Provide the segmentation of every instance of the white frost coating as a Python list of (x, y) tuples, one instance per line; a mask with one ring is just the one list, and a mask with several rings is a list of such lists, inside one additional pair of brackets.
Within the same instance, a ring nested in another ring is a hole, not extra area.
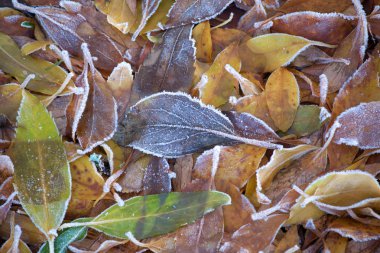
[(35, 74), (29, 74), (20, 85), (20, 88), (25, 89), (29, 82), (36, 77)]
[(119, 245), (120, 245), (124, 244), (128, 242), (128, 240), (119, 241), (111, 240), (107, 240), (103, 242), (102, 242), (98, 248), (94, 251), (82, 250), (77, 248), (73, 246), (68, 246), (68, 248), (71, 252), (76, 253), (93, 253), (108, 252), (108, 250)]
[(93, 61), (93, 59), (89, 50), (88, 47), (87, 43), (83, 43), (82, 42), (81, 47), (83, 53), (84, 59), (84, 64), (89, 64), (92, 75), (93, 74), (95, 73), (95, 67)]
[(0, 155), (0, 164), (2, 164), (2, 166), (6, 167), (8, 171), (6, 171), (10, 174), (14, 174), (14, 166), (12, 161), (9, 156), (5, 155)]
[(264, 121), (259, 118), (255, 117), (251, 114), (244, 112), (240, 114), (243, 115), (244, 115), (249, 118), (252, 118), (252, 120), (260, 123), (262, 127), (263, 127), (268, 131), (277, 136), (278, 136), (272, 128)]
[(238, 98), (237, 98), (234, 96), (230, 96), (229, 98), (229, 102), (232, 106), (236, 106), (236, 105), (238, 102)]
[(122, 188), (120, 184), (116, 182), (115, 181), (112, 185), (112, 187), (113, 187), (115, 191), (120, 192), (122, 191)]
[[(256, 95), (260, 94), (260, 90), (256, 85), (246, 78), (244, 77), (229, 64), (226, 64), (225, 66), (225, 70), (233, 76), (239, 83), (242, 90), (245, 95)], [(246, 87), (252, 88), (250, 89), (253, 92), (247, 91)]]
[(120, 207), (124, 206), (125, 203), (124, 202), (120, 196), (115, 192), (114, 191), (113, 196), (119, 207), (120, 205)]
[(59, 88), (54, 94), (47, 98), (48, 99), (43, 100), (45, 103), (46, 108), (60, 93), (64, 90), (71, 80), (74, 75), (71, 71), (66, 77), (64, 81)]
[(275, 20), (279, 20), (286, 19), (290, 17), (304, 15), (310, 16), (318, 18), (340, 18), (351, 21), (355, 20), (356, 17), (355, 16), (347, 15), (340, 13), (335, 12), (327, 13), (321, 13), (310, 11), (301, 11), (299, 12), (295, 12), (283, 15), (279, 17), (275, 18)]
[(82, 4), (80, 4), (80, 3), (68, 0), (61, 0), (59, 4), (60, 6), (69, 12), (73, 13), (77, 13), (81, 11)]
[(13, 253), (18, 253), (19, 251), (19, 245), (22, 232), (21, 227), (18, 225), (17, 224), (14, 228), (13, 235), (13, 240), (11, 248), (10, 252), (9, 250), (8, 252)]
[(331, 117), (331, 113), (329, 112), (328, 111), (325, 107), (320, 107), (320, 113), (319, 118), (320, 122), (324, 122), (326, 120)]
[(298, 245), (296, 245), (286, 250), (285, 253), (293, 253), (299, 251), (300, 249)]
[(220, 158), (221, 148), (220, 146), (215, 146), (213, 150), (212, 161), (211, 175), (210, 182), (213, 182), (218, 168)]
[(125, 237), (126, 235), (130, 241), (136, 245), (140, 247), (144, 247), (144, 248), (149, 246), (149, 244), (146, 244), (139, 241), (133, 236), (132, 232), (128, 231), (129, 232), (125, 233)]
[[(223, 12), (234, 0), (230, 0), (220, 11), (211, 16), (206, 17), (202, 19), (192, 20), (191, 23), (195, 24), (212, 19), (214, 18)], [(175, 25), (167, 26), (169, 25), (165, 25), (164, 29), (163, 29), (160, 27), (162, 30), (175, 27), (176, 26), (187, 25), (183, 22)], [(168, 12), (166, 16), (169, 18), (171, 13), (178, 2), (177, 0), (171, 7)]]
[(69, 89), (72, 93), (76, 95), (80, 95), (84, 94), (84, 89), (81, 87), (69, 87)]
[(168, 174), (169, 179), (173, 179), (177, 177), (176, 173), (172, 171), (171, 170)]
[(269, 21), (269, 22), (266, 20), (262, 21), (256, 22), (254, 24), (254, 28), (257, 29), (261, 28), (262, 30), (266, 30), (271, 28), (273, 25), (273, 21)]
[(368, 241), (380, 239), (380, 235), (368, 235), (362, 239), (359, 240), (357, 237), (351, 235), (353, 234), (349, 233), (348, 233), (337, 228), (328, 228), (326, 232), (329, 231), (329, 232), (333, 232), (337, 233), (343, 237), (350, 238), (354, 241), (357, 242), (366, 242)]
[(83, 90), (83, 94), (79, 103), (79, 107), (76, 111), (74, 115), (73, 123), (72, 128), (72, 139), (75, 140), (75, 135), (78, 127), (79, 121), (80, 120), (85, 109), (89, 93), (89, 88), (90, 90), (88, 79), (88, 65), (86, 64), (85, 63), (84, 67), (82, 75), (83, 75), (83, 81), (84, 85)]
[(368, 37), (369, 39), (368, 30), (368, 24), (366, 14), (360, 1), (361, 0), (352, 0), (352, 2), (358, 15), (359, 19), (358, 25), (360, 25), (360, 21), (362, 21), (363, 28), (362, 29), (364, 34), (363, 37), (363, 44), (360, 48), (360, 53), (361, 59), (364, 59), (366, 50), (368, 45)]
[(314, 223), (313, 219), (308, 219), (305, 225), (305, 228), (309, 230), (316, 230), (316, 227)]
[(254, 213), (251, 215), (251, 219), (254, 221), (261, 220), (268, 220), (269, 216), (277, 211), (279, 211), (281, 208), (282, 207), (278, 204), (270, 208), (264, 210), (260, 212)]
[(201, 89), (208, 83), (208, 76), (206, 74), (202, 74), (200, 81), (195, 85), (195, 89), (197, 89), (201, 95), (202, 91)]
[(135, 31), (132, 37), (132, 41), (135, 41), (137, 37), (141, 32), (145, 26), (146, 26), (147, 22), (152, 15), (156, 12), (161, 2), (160, 0), (157, 4), (156, 2), (154, 8), (150, 10), (150, 11), (147, 16), (147, 9), (149, 9), (149, 7), (148, 6), (145, 10), (144, 8), (145, 2), (142, 3), (143, 8), (141, 20), (139, 25)]
[(64, 50), (60, 50), (56, 45), (52, 44), (48, 47), (61, 58), (70, 72), (73, 72), (72, 66), (68, 51)]
[(121, 169), (119, 170), (115, 173), (110, 176), (106, 181), (104, 184), (103, 188), (103, 192), (106, 193), (110, 192), (110, 189), (113, 182), (117, 179), (123, 174), (124, 170)]
[(96, 147), (105, 142), (111, 139), (116, 131), (118, 119), (117, 108), (117, 104), (115, 99), (113, 97), (114, 107), (114, 118), (115, 118), (113, 131), (109, 134), (111, 135), (106, 136), (104, 139), (94, 143), (93, 144), (88, 146), (85, 150), (77, 150), (77, 152), (78, 154), (83, 155), (91, 151)]
[(320, 102), (321, 106), (324, 106), (326, 104), (326, 100), (328, 91), (328, 80), (326, 75), (325, 74), (321, 74), (319, 77), (319, 81), (320, 95)]

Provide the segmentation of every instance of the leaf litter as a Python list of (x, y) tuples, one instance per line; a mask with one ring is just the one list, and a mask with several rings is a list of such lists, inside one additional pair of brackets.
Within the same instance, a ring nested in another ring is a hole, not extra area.
[(380, 102), (379, 78), (380, 56), (378, 17), (380, 1), (374, 0), (286, 0), (225, 0), (221, 1), (157, 0), (89, 0), (61, 1), (55, 0), (21, 1), (0, 1), (0, 252), (193, 252), (378, 252), (380, 248), (379, 124)]

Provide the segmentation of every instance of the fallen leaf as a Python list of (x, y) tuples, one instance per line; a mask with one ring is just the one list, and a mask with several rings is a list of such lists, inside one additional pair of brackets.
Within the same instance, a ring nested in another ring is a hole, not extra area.
[(170, 232), (181, 226), (191, 222), (221, 205), (229, 204), (230, 200), (229, 196), (223, 193), (212, 191), (203, 191), (201, 192), (177, 193), (173, 192), (156, 195), (150, 195), (131, 198), (125, 202), (123, 206), (114, 205), (105, 210), (91, 221), (87, 222), (68, 223), (60, 227), (63, 228), (68, 227), (87, 226), (93, 228), (113, 237), (128, 239), (127, 232), (131, 232), (135, 238), (142, 239)]
[(380, 119), (378, 115), (380, 111), (380, 102), (371, 102), (369, 103), (363, 103), (357, 106), (351, 108), (342, 113), (338, 116), (336, 120), (340, 126), (336, 131), (333, 138), (333, 141), (338, 144), (344, 144), (358, 147), (364, 149), (380, 148), (379, 138), (377, 135), (376, 127)]
[(208, 0), (201, 2), (196, 2), (189, 0), (177, 0), (171, 8), (168, 14), (168, 20), (165, 25), (165, 28), (169, 28), (184, 25), (201, 22), (209, 19), (213, 18), (219, 14), (233, 2), (232, 0), (222, 0), (220, 1)]
[[(35, 78), (29, 81), (27, 88), (33, 91), (51, 95), (57, 91), (66, 78), (67, 74), (63, 69), (50, 62), (43, 60), (34, 58), (31, 56), (26, 56), (22, 55), (21, 51), (13, 40), (8, 36), (0, 32), (0, 68), (5, 72), (15, 77), (20, 82), (24, 81), (29, 74), (34, 74)], [(67, 86), (75, 86), (71, 80)]]
[(334, 232), (344, 237), (354, 239), (352, 240), (362, 242), (372, 240), (377, 240), (380, 236), (380, 227), (366, 224), (364, 224), (349, 218), (338, 218), (331, 222), (325, 232)]
[(199, 87), (199, 96), (202, 102), (218, 107), (226, 103), (230, 96), (236, 96), (238, 91), (238, 87), (237, 82), (225, 69), (226, 64), (228, 64), (233, 68), (239, 72), (241, 64), (238, 55), (238, 47), (236, 44), (232, 44), (223, 50), (215, 59), (213, 63), (207, 71), (203, 74), (200, 82), (202, 83)]
[(145, 172), (144, 179), (143, 178), (144, 195), (164, 193), (167, 193), (171, 191), (171, 179), (169, 173), (169, 165), (166, 159), (162, 158), (153, 157), (150, 161)]
[(30, 216), (35, 224), (45, 235), (51, 243), (54, 239), (54, 231), (58, 228), (64, 217), (70, 197), (70, 193), (71, 185), (69, 168), (62, 141), (54, 122), (47, 111), (37, 98), (26, 91), (23, 91), (23, 96), (17, 120), (18, 126), (16, 130), (16, 138), (9, 151), (9, 155), (14, 163), (14, 182), (18, 193), (18, 197), (24, 209)]
[(190, 88), (192, 79), (192, 75), (194, 71), (195, 50), (191, 38), (191, 32), (192, 26), (188, 25), (173, 29), (168, 30), (164, 33), (162, 43), (155, 46), (149, 56), (147, 57), (137, 73), (133, 83), (132, 92), (130, 100), (130, 105), (134, 104), (140, 99), (158, 92), (165, 91), (182, 91), (187, 92)]
[(379, 201), (380, 193), (380, 188), (376, 179), (371, 175), (365, 172), (357, 170), (350, 170), (352, 171), (332, 172), (328, 173), (312, 182), (304, 191), (305, 195), (300, 197), (295, 205), (291, 208), (290, 217), (286, 224), (295, 224), (305, 222), (309, 219), (316, 219), (322, 216), (325, 211), (333, 210), (342, 211), (370, 205)]
[(297, 55), (310, 46), (314, 46), (333, 47), (333, 46), (321, 42), (308, 40), (302, 37), (279, 33), (272, 33), (252, 38), (240, 46), (239, 52), (242, 62), (242, 69), (244, 70), (258, 72), (271, 72), (280, 67), (286, 66), (291, 63)]
[(295, 12), (310, 11), (326, 13), (335, 12), (339, 13), (344, 11), (345, 10), (351, 5), (352, 5), (352, 1), (350, 0), (343, 0), (339, 2), (337, 2), (333, 0), (327, 0), (323, 1), (317, 0), (307, 0), (309, 1), (301, 0), (291, 0), (285, 3), (279, 10), (280, 11), (288, 13)]
[[(181, 93), (176, 93), (162, 92), (143, 99), (133, 106), (127, 114), (127, 123), (122, 132), (117, 134), (115, 140), (122, 146), (128, 145), (145, 153), (171, 158), (180, 156), (215, 146), (221, 144), (228, 144), (240, 142), (272, 148), (280, 146), (263, 141), (245, 138), (236, 135), (232, 124), (228, 118), (213, 108), (207, 106), (185, 94)], [(182, 110), (186, 108), (189, 110)]]
[(192, 35), (195, 41), (196, 55), (197, 60), (201, 61), (202, 62), (208, 62), (206, 63), (212, 62), (212, 45), (211, 30), (209, 21), (205, 21), (195, 26), (192, 32)]
[(280, 130), (284, 132), (288, 130), (291, 126), (296, 116), (297, 110), (300, 103), (299, 88), (295, 76), (289, 71), (284, 68), (279, 68), (270, 75), (268, 79), (265, 87), (266, 93), (266, 99), (268, 107), (269, 113), (275, 124)]

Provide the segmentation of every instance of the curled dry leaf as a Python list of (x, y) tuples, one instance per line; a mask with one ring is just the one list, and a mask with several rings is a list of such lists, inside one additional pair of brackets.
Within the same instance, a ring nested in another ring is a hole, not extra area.
[(380, 188), (376, 179), (371, 175), (365, 172), (357, 170), (351, 170), (353, 171), (335, 172), (328, 173), (312, 182), (304, 191), (303, 195), (298, 199), (296, 204), (291, 208), (290, 217), (286, 224), (295, 224), (305, 222), (309, 219), (316, 219), (322, 216), (325, 211), (334, 213), (334, 211), (346, 211), (350, 209), (372, 206), (377, 206), (380, 199)]
[(338, 218), (330, 223), (325, 231), (326, 232), (334, 232), (344, 237), (353, 239), (354, 241), (363, 242), (373, 240), (378, 240), (380, 236), (380, 228), (377, 226), (370, 225), (359, 222), (349, 218)]

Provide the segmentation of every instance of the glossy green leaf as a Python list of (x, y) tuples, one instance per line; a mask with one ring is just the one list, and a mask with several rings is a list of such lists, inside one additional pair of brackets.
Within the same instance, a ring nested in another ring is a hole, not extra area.
[(116, 204), (105, 210), (91, 221), (83, 223), (70, 223), (60, 226), (63, 228), (86, 225), (113, 237), (128, 239), (126, 233), (130, 232), (138, 239), (143, 239), (171, 232), (184, 225), (194, 222), (195, 220), (212, 211), (219, 206), (230, 204), (230, 197), (225, 193), (214, 191), (202, 191), (198, 192), (176, 192), (142, 196), (131, 198), (125, 201), (123, 207)]
[[(80, 227), (76, 227), (65, 229), (60, 233), (59, 234), (57, 238), (55, 239), (54, 244), (55, 253), (66, 253), (67, 251), (67, 247), (72, 243), (76, 241), (79, 241), (83, 239), (87, 236), (88, 227), (84, 226), (78, 226)], [(46, 243), (42, 245), (43, 246), (39, 249), (38, 253), (49, 253), (49, 248), (47, 243)], [(75, 222), (87, 222), (92, 220), (92, 218), (83, 218), (75, 220)]]
[(18, 197), (24, 209), (28, 214), (36, 226), (45, 234), (48, 239), (52, 239), (55, 231), (61, 223), (64, 217), (70, 197), (71, 191), (71, 182), (69, 166), (66, 158), (64, 146), (56, 126), (49, 113), (39, 100), (28, 92), (23, 90), (22, 99), (17, 119), (16, 137), (9, 151), (9, 155), (14, 163), (14, 183), (18, 193)]
[[(34, 91), (50, 95), (54, 94), (65, 80), (67, 73), (60, 67), (50, 62), (27, 55), (28, 56), (23, 55), (16, 43), (8, 36), (6, 34), (0, 33), (0, 69), (16, 78), (20, 83), (30, 74), (36, 74), (35, 78), (29, 82), (27, 88)], [(71, 80), (67, 86), (73, 86), (74, 84)]]

